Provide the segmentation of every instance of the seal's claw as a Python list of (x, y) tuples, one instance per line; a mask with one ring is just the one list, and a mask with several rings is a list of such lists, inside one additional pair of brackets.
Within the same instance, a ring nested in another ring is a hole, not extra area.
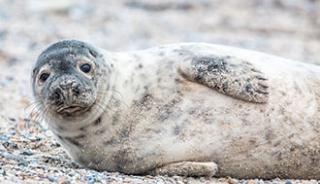
[(262, 72), (257, 69), (250, 63), (246, 61), (240, 60), (236, 58), (228, 56), (222, 56), (207, 55), (203, 56), (197, 56), (193, 57), (191, 61), (181, 63), (179, 70), (183, 77), (194, 82), (200, 83), (218, 91), (221, 93), (243, 100), (251, 102), (260, 103), (266, 103), (268, 99), (268, 84), (267, 79)]

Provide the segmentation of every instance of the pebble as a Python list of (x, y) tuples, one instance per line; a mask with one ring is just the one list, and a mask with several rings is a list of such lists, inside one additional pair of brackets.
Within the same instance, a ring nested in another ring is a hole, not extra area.
[(291, 184), (293, 183), (289, 180), (288, 180), (284, 183), (287, 184)]
[(57, 178), (59, 177), (50, 175), (49, 177), (48, 175), (48, 180), (52, 182), (55, 182), (59, 179)]
[(16, 143), (9, 141), (7, 141), (1, 144), (7, 149), (18, 149), (18, 145)]
[(36, 12), (61, 12), (66, 11), (72, 7), (73, 3), (71, 0), (49, 0), (43, 1), (33, 0), (29, 0), (27, 8), (31, 11)]
[(96, 182), (96, 175), (90, 174), (86, 176), (86, 181), (90, 184), (92, 184)]
[(7, 142), (5, 141), (9, 141), (9, 137), (6, 135), (0, 135), (0, 141)]
[(6, 171), (5, 170), (0, 168), (0, 173), (2, 176), (6, 176)]
[(30, 163), (24, 160), (20, 160), (18, 163), (18, 167), (19, 166), (27, 167), (29, 164)]
[(33, 155), (33, 152), (30, 150), (26, 150), (21, 153), (23, 155), (29, 156)]
[(13, 122), (17, 121), (16, 120), (15, 118), (10, 117), (9, 120)]

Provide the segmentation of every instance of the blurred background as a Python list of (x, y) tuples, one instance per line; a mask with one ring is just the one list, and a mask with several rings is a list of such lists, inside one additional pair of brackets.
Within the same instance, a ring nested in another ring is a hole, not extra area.
[(319, 43), (320, 35), (320, 1), (316, 0), (194, 0), (118, 0), (111, 1), (99, 0), (46, 0), (42, 1), (36, 0), (0, 0), (0, 44), (1, 52), (8, 52), (17, 57), (17, 51), (20, 53), (31, 48), (32, 54), (36, 54), (48, 44), (60, 39), (73, 38), (87, 40), (107, 49), (112, 50), (127, 50), (140, 49), (161, 44), (180, 42), (205, 42), (229, 45), (261, 51), (303, 61), (318, 62), (320, 47)]
[[(29, 82), (31, 68), (40, 52), (51, 43), (61, 39), (78, 39), (88, 41), (100, 47), (113, 51), (123, 51), (141, 49), (159, 45), (180, 42), (203, 42), (228, 45), (260, 51), (304, 62), (315, 63), (320, 63), (320, 0), (314, 0), (108, 0), (0, 0), (0, 69), (2, 69), (0, 73), (0, 109), (6, 109), (8, 104), (17, 105), (15, 99), (30, 95)], [(0, 111), (0, 117), (18, 113), (10, 110), (8, 112)]]
[[(0, 0), (0, 136), (0, 141), (9, 141), (12, 137), (8, 137), (8, 132), (19, 139), (25, 132), (40, 137), (40, 141), (45, 141), (43, 150), (31, 148), (29, 141), (24, 145), (19, 142), (15, 142), (18, 148), (23, 149), (28, 146), (35, 153), (48, 153), (51, 149), (47, 136), (42, 136), (43, 132), (32, 128), (35, 124), (30, 124), (30, 120), (26, 109), (32, 108), (30, 82), (31, 68), (40, 52), (51, 43), (63, 39), (78, 39), (90, 42), (100, 47), (113, 51), (122, 51), (142, 49), (163, 44), (182, 42), (203, 42), (228, 45), (260, 51), (304, 62), (320, 64), (320, 0), (139, 0), (29, 0)], [(2, 156), (1, 165), (8, 162)], [(14, 152), (14, 150), (6, 149), (9, 153)], [(1, 137), (6, 134), (6, 138)]]

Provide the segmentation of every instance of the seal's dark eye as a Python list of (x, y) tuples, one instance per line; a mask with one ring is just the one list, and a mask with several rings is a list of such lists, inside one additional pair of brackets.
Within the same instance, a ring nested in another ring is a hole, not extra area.
[(48, 73), (42, 73), (39, 78), (41, 82), (44, 82), (49, 78), (50, 74)]
[(81, 71), (83, 71), (85, 73), (89, 73), (91, 69), (91, 65), (87, 63), (86, 64), (82, 64), (80, 67)]

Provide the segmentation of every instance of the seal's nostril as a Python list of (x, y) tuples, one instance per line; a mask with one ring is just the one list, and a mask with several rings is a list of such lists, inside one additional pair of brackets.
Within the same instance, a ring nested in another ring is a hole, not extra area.
[(53, 99), (56, 100), (60, 100), (60, 95), (56, 90), (53, 95)]
[(63, 99), (61, 98), (63, 98), (61, 89), (58, 88), (54, 90), (51, 96), (51, 100), (55, 102), (57, 104), (59, 104)]
[(75, 96), (79, 96), (80, 92), (80, 90), (78, 86), (77, 86), (73, 88), (72, 91)]

